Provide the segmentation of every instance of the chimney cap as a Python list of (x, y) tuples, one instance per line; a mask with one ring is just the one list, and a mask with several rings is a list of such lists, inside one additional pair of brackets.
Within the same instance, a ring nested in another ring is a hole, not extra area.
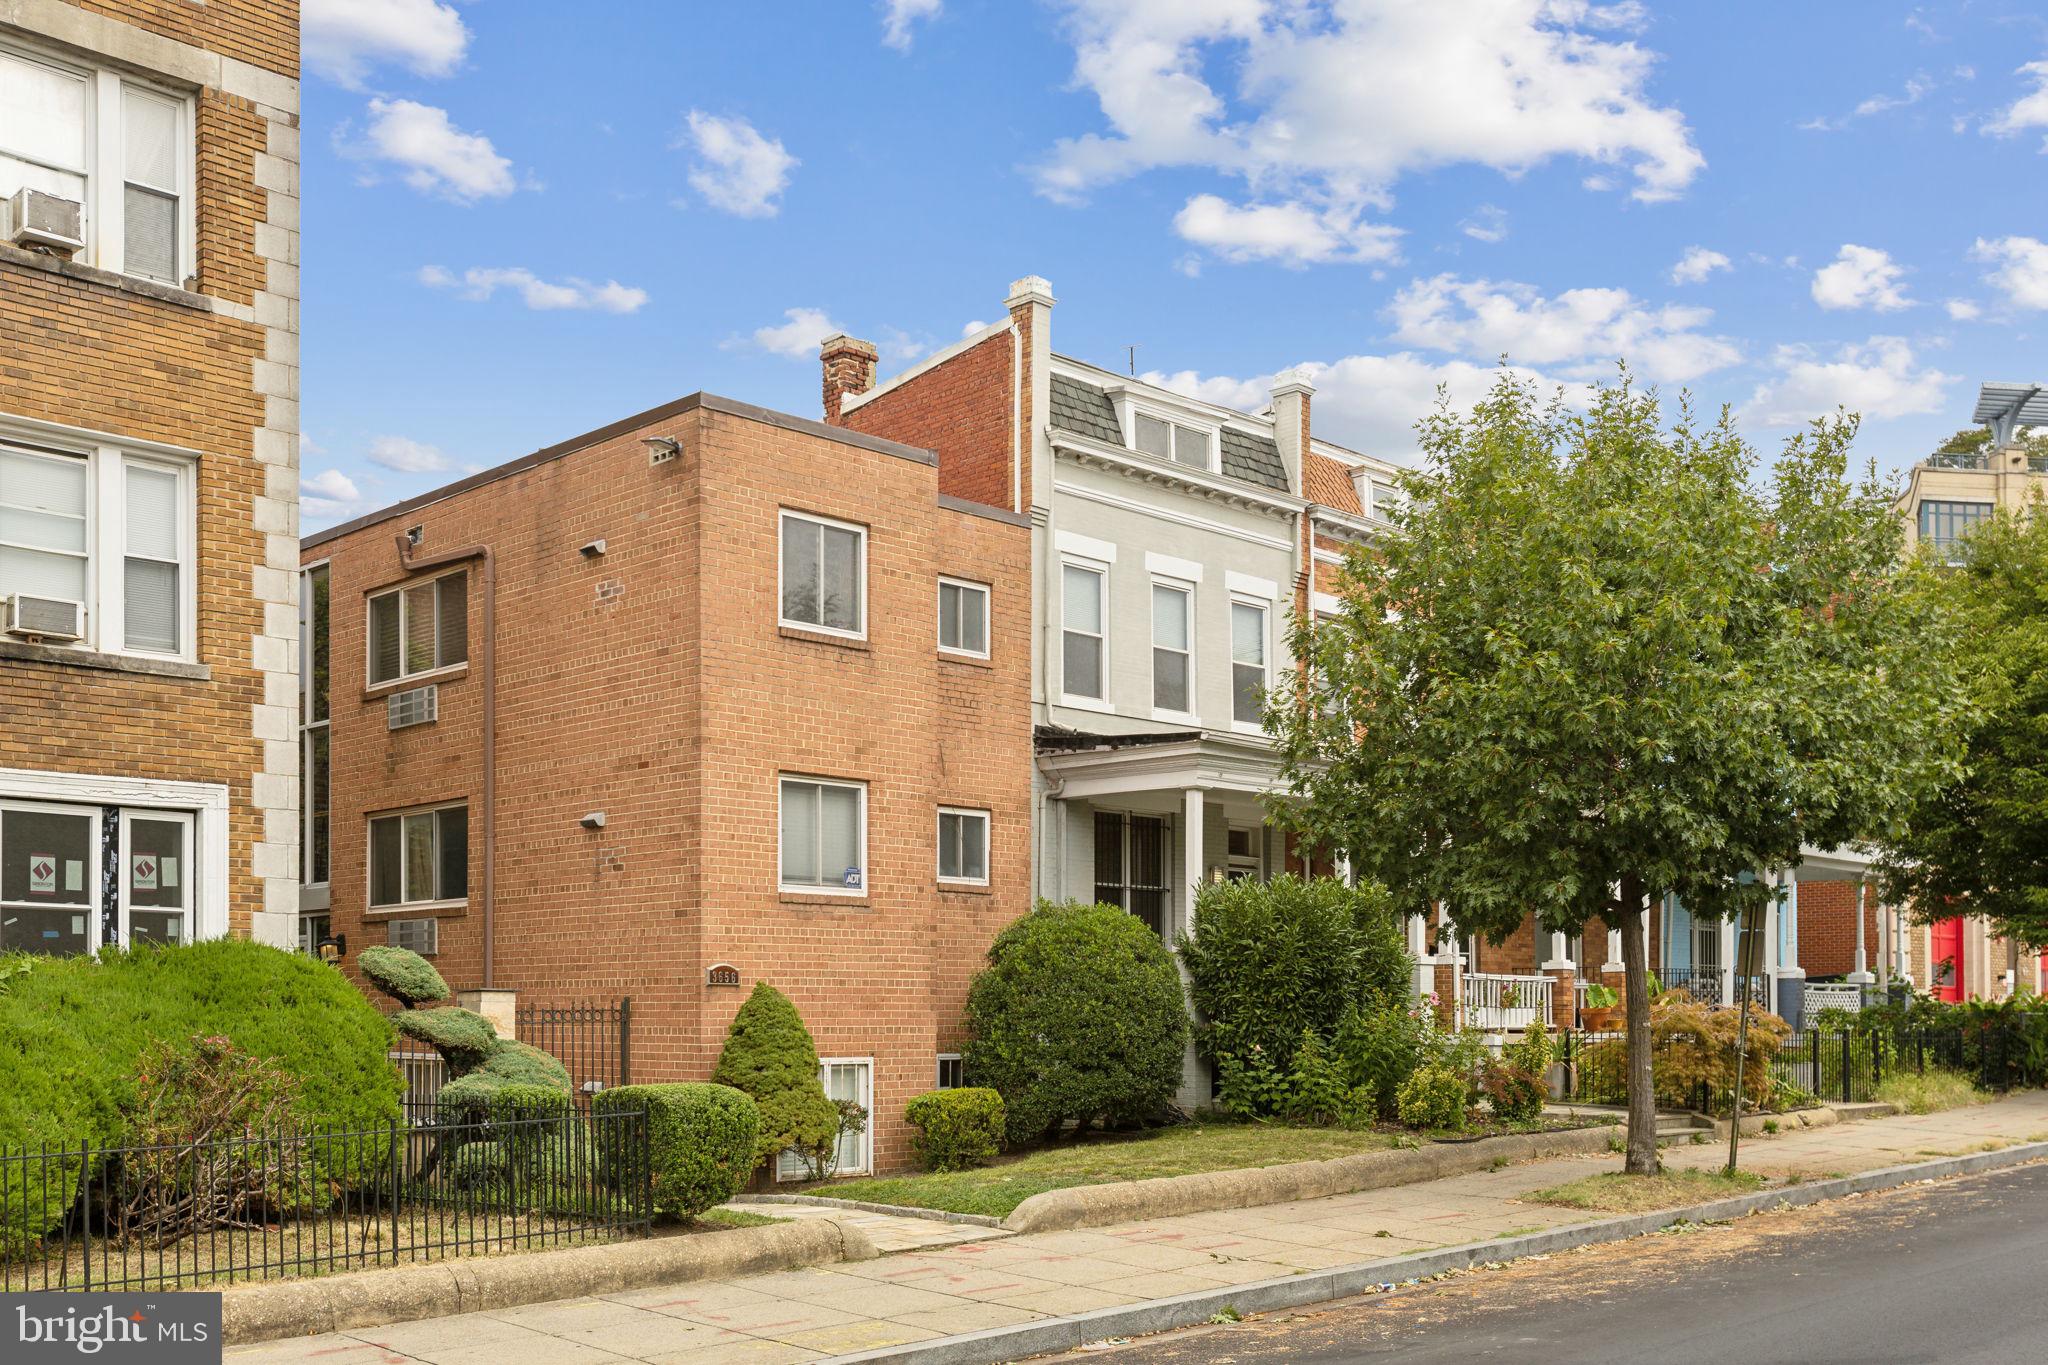
[(1012, 282), (1009, 296), (1005, 301), (1005, 306), (1013, 309), (1028, 303), (1039, 303), (1050, 308), (1055, 302), (1050, 282), (1042, 276), (1028, 275)]
[(825, 338), (820, 345), (820, 359), (849, 352), (857, 354), (869, 359), (877, 359), (879, 354), (876, 344), (866, 340), (855, 338), (843, 333), (835, 333)]
[(1281, 372), (1275, 376), (1272, 396), (1276, 399), (1282, 396), (1297, 393), (1311, 396), (1315, 391), (1315, 387), (1307, 370), (1299, 368), (1292, 368)]

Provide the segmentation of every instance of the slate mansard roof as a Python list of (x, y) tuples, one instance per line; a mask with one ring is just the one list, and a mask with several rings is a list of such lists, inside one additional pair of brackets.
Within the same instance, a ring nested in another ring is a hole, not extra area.
[[(1109, 395), (1102, 390), (1056, 372), (1049, 378), (1052, 425), (1076, 434), (1119, 446), (1128, 445)], [(1225, 426), (1220, 437), (1222, 474), (1243, 482), (1283, 493), (1287, 491), (1286, 475), (1275, 441)]]

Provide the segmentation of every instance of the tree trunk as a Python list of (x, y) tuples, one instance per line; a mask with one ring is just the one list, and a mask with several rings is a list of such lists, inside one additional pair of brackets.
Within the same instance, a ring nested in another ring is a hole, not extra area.
[(1647, 945), (1639, 894), (1624, 895), (1618, 911), (1625, 972), (1624, 999), (1626, 1016), (1628, 1116), (1625, 1173), (1652, 1176), (1661, 1170), (1657, 1144), (1657, 1109), (1652, 1070), (1652, 1044), (1647, 978)]

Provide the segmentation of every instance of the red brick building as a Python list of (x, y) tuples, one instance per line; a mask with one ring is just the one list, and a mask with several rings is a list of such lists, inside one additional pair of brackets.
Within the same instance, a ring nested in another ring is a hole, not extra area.
[(632, 998), (632, 1080), (704, 1079), (734, 1013), (756, 980), (774, 983), (802, 1010), (836, 1089), (870, 1105), (872, 1153), (850, 1151), (852, 1169), (907, 1164), (904, 1101), (936, 1084), (957, 1037), (966, 986), (997, 929), (1029, 908), (1029, 522), (1016, 514), (942, 493), (931, 452), (698, 393), (306, 539), (302, 552), (327, 638), (310, 646), (328, 687), (330, 847), (314, 850), (348, 966), (364, 944), (400, 942), (427, 950), (454, 988), (516, 991), (523, 1001)]

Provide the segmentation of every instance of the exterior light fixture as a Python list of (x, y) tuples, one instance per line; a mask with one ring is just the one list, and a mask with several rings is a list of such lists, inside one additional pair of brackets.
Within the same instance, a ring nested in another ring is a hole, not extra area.
[(680, 447), (679, 442), (673, 437), (661, 436), (643, 437), (642, 444), (648, 448), (650, 465), (658, 465), (674, 460), (679, 453)]
[(316, 952), (319, 960), (330, 965), (339, 966), (346, 953), (346, 933), (324, 936), (317, 941)]
[(603, 829), (607, 822), (606, 812), (600, 810), (590, 812), (581, 818), (580, 823), (585, 829), (596, 830)]

